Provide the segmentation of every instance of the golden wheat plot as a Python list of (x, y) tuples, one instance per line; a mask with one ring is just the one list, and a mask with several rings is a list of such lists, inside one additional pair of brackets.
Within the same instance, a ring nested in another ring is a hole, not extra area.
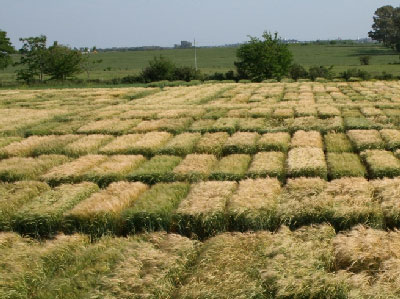
[(48, 172), (42, 176), (42, 179), (52, 184), (66, 183), (77, 182), (82, 180), (82, 176), (84, 172), (97, 165), (103, 162), (107, 159), (107, 156), (99, 155), (87, 155), (73, 161), (53, 168)]
[(289, 176), (294, 177), (308, 176), (309, 177), (316, 177), (327, 178), (327, 167), (323, 150), (319, 148), (307, 147), (298, 147), (300, 148), (295, 148), (289, 151), (288, 158), (288, 172)]
[(127, 154), (132, 153), (132, 145), (141, 138), (142, 138), (143, 135), (139, 134), (130, 134), (126, 135), (120, 136), (115, 139), (106, 145), (100, 148), (98, 152), (105, 154)]
[(49, 136), (32, 136), (28, 138), (22, 140), (18, 142), (14, 142), (4, 147), (0, 151), (0, 156), (5, 156), (9, 157), (18, 156), (36, 156), (42, 154), (55, 154), (60, 153), (64, 146), (71, 142), (76, 140), (81, 137), (78, 135), (69, 135), (59, 136), (51, 135)]
[(207, 182), (202, 182), (192, 185), (191, 189), (187, 197), (180, 204), (176, 212), (179, 228), (182, 233), (189, 234), (197, 234), (200, 238), (226, 229), (227, 225), (225, 215), (225, 208), (228, 200), (237, 187), (237, 182), (223, 182), (209, 181)]
[(252, 161), (248, 170), (248, 175), (251, 177), (276, 177), (281, 180), (284, 180), (285, 176), (285, 154), (281, 152), (259, 152), (254, 156)]
[(186, 157), (173, 171), (177, 178), (183, 180), (187, 179), (190, 180), (206, 179), (209, 175), (214, 165), (216, 164), (217, 160), (214, 155), (202, 154), (191, 154), (186, 156)]
[(281, 191), (281, 187), (279, 181), (276, 179), (248, 179), (240, 182), (239, 186), (235, 194), (229, 199), (227, 207), (227, 212), (233, 217), (231, 226), (237, 230), (250, 229), (248, 228), (258, 229), (273, 228), (277, 223), (276, 211), (278, 204), (278, 197)]
[(302, 131), (296, 131), (292, 138), (291, 142), (291, 146), (292, 148), (299, 147), (306, 147), (323, 148), (323, 145), (322, 138), (319, 132), (313, 131), (308, 132)]
[(79, 156), (87, 154), (96, 154), (99, 148), (111, 141), (113, 137), (109, 135), (99, 135), (93, 134), (95, 135), (89, 135), (81, 138), (65, 146), (64, 151), (67, 155), (75, 156)]
[(130, 182), (120, 182), (112, 183), (108, 188), (92, 195), (92, 196), (80, 203), (70, 211), (69, 215), (77, 217), (88, 218), (98, 215), (105, 214), (118, 214), (131, 205), (138, 198), (140, 194), (147, 190), (148, 188), (145, 184), (138, 182), (128, 183)]

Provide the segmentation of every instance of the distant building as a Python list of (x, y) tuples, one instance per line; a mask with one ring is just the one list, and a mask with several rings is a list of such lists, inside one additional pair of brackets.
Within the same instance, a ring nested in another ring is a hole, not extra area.
[(181, 41), (180, 46), (179, 44), (175, 44), (174, 47), (177, 48), (191, 48), (193, 46), (191, 42), (187, 41)]

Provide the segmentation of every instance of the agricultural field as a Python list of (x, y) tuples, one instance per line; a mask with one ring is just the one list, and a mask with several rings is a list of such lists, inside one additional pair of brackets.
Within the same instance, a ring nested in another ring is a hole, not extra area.
[(3, 90), (0, 97), (0, 298), (400, 298), (400, 198), (400, 81), (372, 81), (368, 82), (211, 84), (184, 87), (91, 89)]
[[(312, 66), (334, 66), (333, 70), (337, 75), (351, 68), (358, 68), (368, 72), (374, 75), (380, 75), (384, 72), (391, 74), (395, 76), (400, 76), (399, 59), (399, 53), (378, 44), (340, 44), (334, 45), (320, 44), (290, 44), (289, 48), (293, 54), (294, 62), (302, 65), (307, 69)], [(78, 78), (83, 79), (92, 79), (109, 80), (139, 73), (143, 69), (147, 66), (149, 61), (155, 56), (161, 55), (170, 59), (179, 66), (194, 66), (194, 49), (166, 49), (164, 50), (150, 50), (118, 52), (119, 51), (100, 52), (89, 57), (94, 60), (102, 59), (102, 62), (93, 66), (89, 76), (85, 73), (78, 74)], [(226, 72), (231, 70), (235, 70), (234, 63), (236, 60), (236, 47), (205, 47), (207, 48), (197, 48), (198, 66), (201, 72), (205, 74), (211, 74), (217, 72)], [(15, 72), (16, 66), (11, 66), (4, 70), (0, 71), (0, 82), (15, 82), (16, 78)], [(359, 57), (363, 55), (368, 55), (372, 57), (369, 65), (360, 65)], [(18, 61), (18, 55), (14, 55), (14, 60)]]

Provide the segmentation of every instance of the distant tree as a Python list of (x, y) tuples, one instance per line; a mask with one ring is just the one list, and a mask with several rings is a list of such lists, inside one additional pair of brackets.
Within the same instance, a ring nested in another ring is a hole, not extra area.
[(290, 78), (291, 78), (295, 80), (302, 78), (308, 78), (308, 73), (304, 67), (302, 65), (298, 64), (292, 64), (289, 69), (289, 74)]
[(333, 70), (333, 66), (331, 66), (328, 68), (324, 66), (314, 66), (309, 68), (309, 77), (314, 81), (318, 78), (332, 79), (334, 75)]
[(11, 54), (15, 52), (15, 50), (11, 43), (9, 38), (7, 37), (7, 33), (4, 31), (0, 30), (0, 70), (4, 69), (10, 65), (12, 63), (12, 59), (10, 55)]
[(374, 40), (381, 42), (386, 46), (394, 49), (400, 53), (400, 7), (395, 7), (388, 5), (380, 7), (376, 10), (373, 18), (374, 22), (372, 26), (373, 30), (368, 33), (369, 37), (370, 37)]
[(47, 53), (46, 42), (47, 38), (43, 35), (37, 37), (21, 38), (20, 37), (20, 41), (23, 42), (23, 47), (18, 51), (22, 54), (19, 62), (15, 64), (20, 65), (26, 67), (21, 69), (17, 70), (17, 77), (19, 80), (23, 80), (29, 83), (29, 82), (34, 81), (37, 75), (40, 82), (43, 80), (44, 73)]
[(51, 79), (59, 80), (63, 80), (76, 74), (82, 72), (83, 68), (82, 67), (83, 59), (82, 54), (79, 50), (74, 50), (64, 45), (58, 45), (55, 41), (54, 45), (48, 48), (45, 57), (45, 63), (44, 72), (51, 77)]
[(266, 31), (262, 36), (263, 40), (250, 36), (250, 41), (240, 46), (236, 53), (238, 60), (235, 64), (240, 79), (250, 79), (259, 82), (265, 79), (275, 78), (279, 79), (288, 74), (289, 68), (292, 63), (292, 54), (287, 45), (282, 43), (276, 32), (274, 35)]
[(176, 67), (173, 74), (173, 80), (181, 80), (189, 82), (189, 81), (193, 80), (200, 79), (201, 74), (199, 70), (197, 70), (193, 67), (187, 66), (184, 66), (180, 67)]
[(360, 59), (361, 66), (362, 65), (369, 65), (370, 63), (371, 56), (367, 55), (362, 55), (364, 56), (360, 56), (359, 60)]
[(172, 80), (174, 75), (174, 72), (176, 68), (175, 64), (169, 59), (164, 57), (161, 54), (160, 57), (154, 57), (153, 60), (149, 61), (149, 66), (142, 70), (141, 75), (141, 76), (145, 82), (152, 82), (164, 80)]

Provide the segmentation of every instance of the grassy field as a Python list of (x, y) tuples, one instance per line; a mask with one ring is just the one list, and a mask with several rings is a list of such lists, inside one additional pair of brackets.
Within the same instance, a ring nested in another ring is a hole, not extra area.
[[(338, 74), (350, 68), (356, 67), (367, 71), (374, 75), (379, 75), (384, 71), (400, 77), (400, 69), (398, 65), (391, 65), (388, 63), (400, 62), (398, 53), (378, 45), (371, 44), (337, 45), (296, 44), (289, 46), (294, 56), (294, 61), (306, 67), (315, 66), (334, 66), (334, 72)], [(194, 66), (194, 49), (172, 49), (170, 50), (156, 50), (121, 52), (102, 52), (90, 56), (94, 59), (102, 59), (103, 63), (95, 65), (90, 74), (90, 79), (99, 79), (106, 80), (130, 75), (139, 73), (148, 63), (154, 56), (162, 55), (171, 59), (179, 66)], [(234, 70), (234, 62), (236, 58), (236, 48), (198, 48), (198, 65), (200, 70), (204, 73), (225, 72), (230, 70)], [(3, 71), (0, 71), (0, 79), (4, 81), (15, 80), (15, 68), (11, 67)], [(361, 67), (359, 59), (360, 55), (371, 55), (370, 65)], [(87, 79), (87, 75), (82, 73), (77, 78)]]
[(400, 244), (400, 81), (252, 83), (247, 84), (225, 83), (161, 88), (126, 88), (3, 90), (0, 96), (0, 298), (337, 298), (400, 298)]

